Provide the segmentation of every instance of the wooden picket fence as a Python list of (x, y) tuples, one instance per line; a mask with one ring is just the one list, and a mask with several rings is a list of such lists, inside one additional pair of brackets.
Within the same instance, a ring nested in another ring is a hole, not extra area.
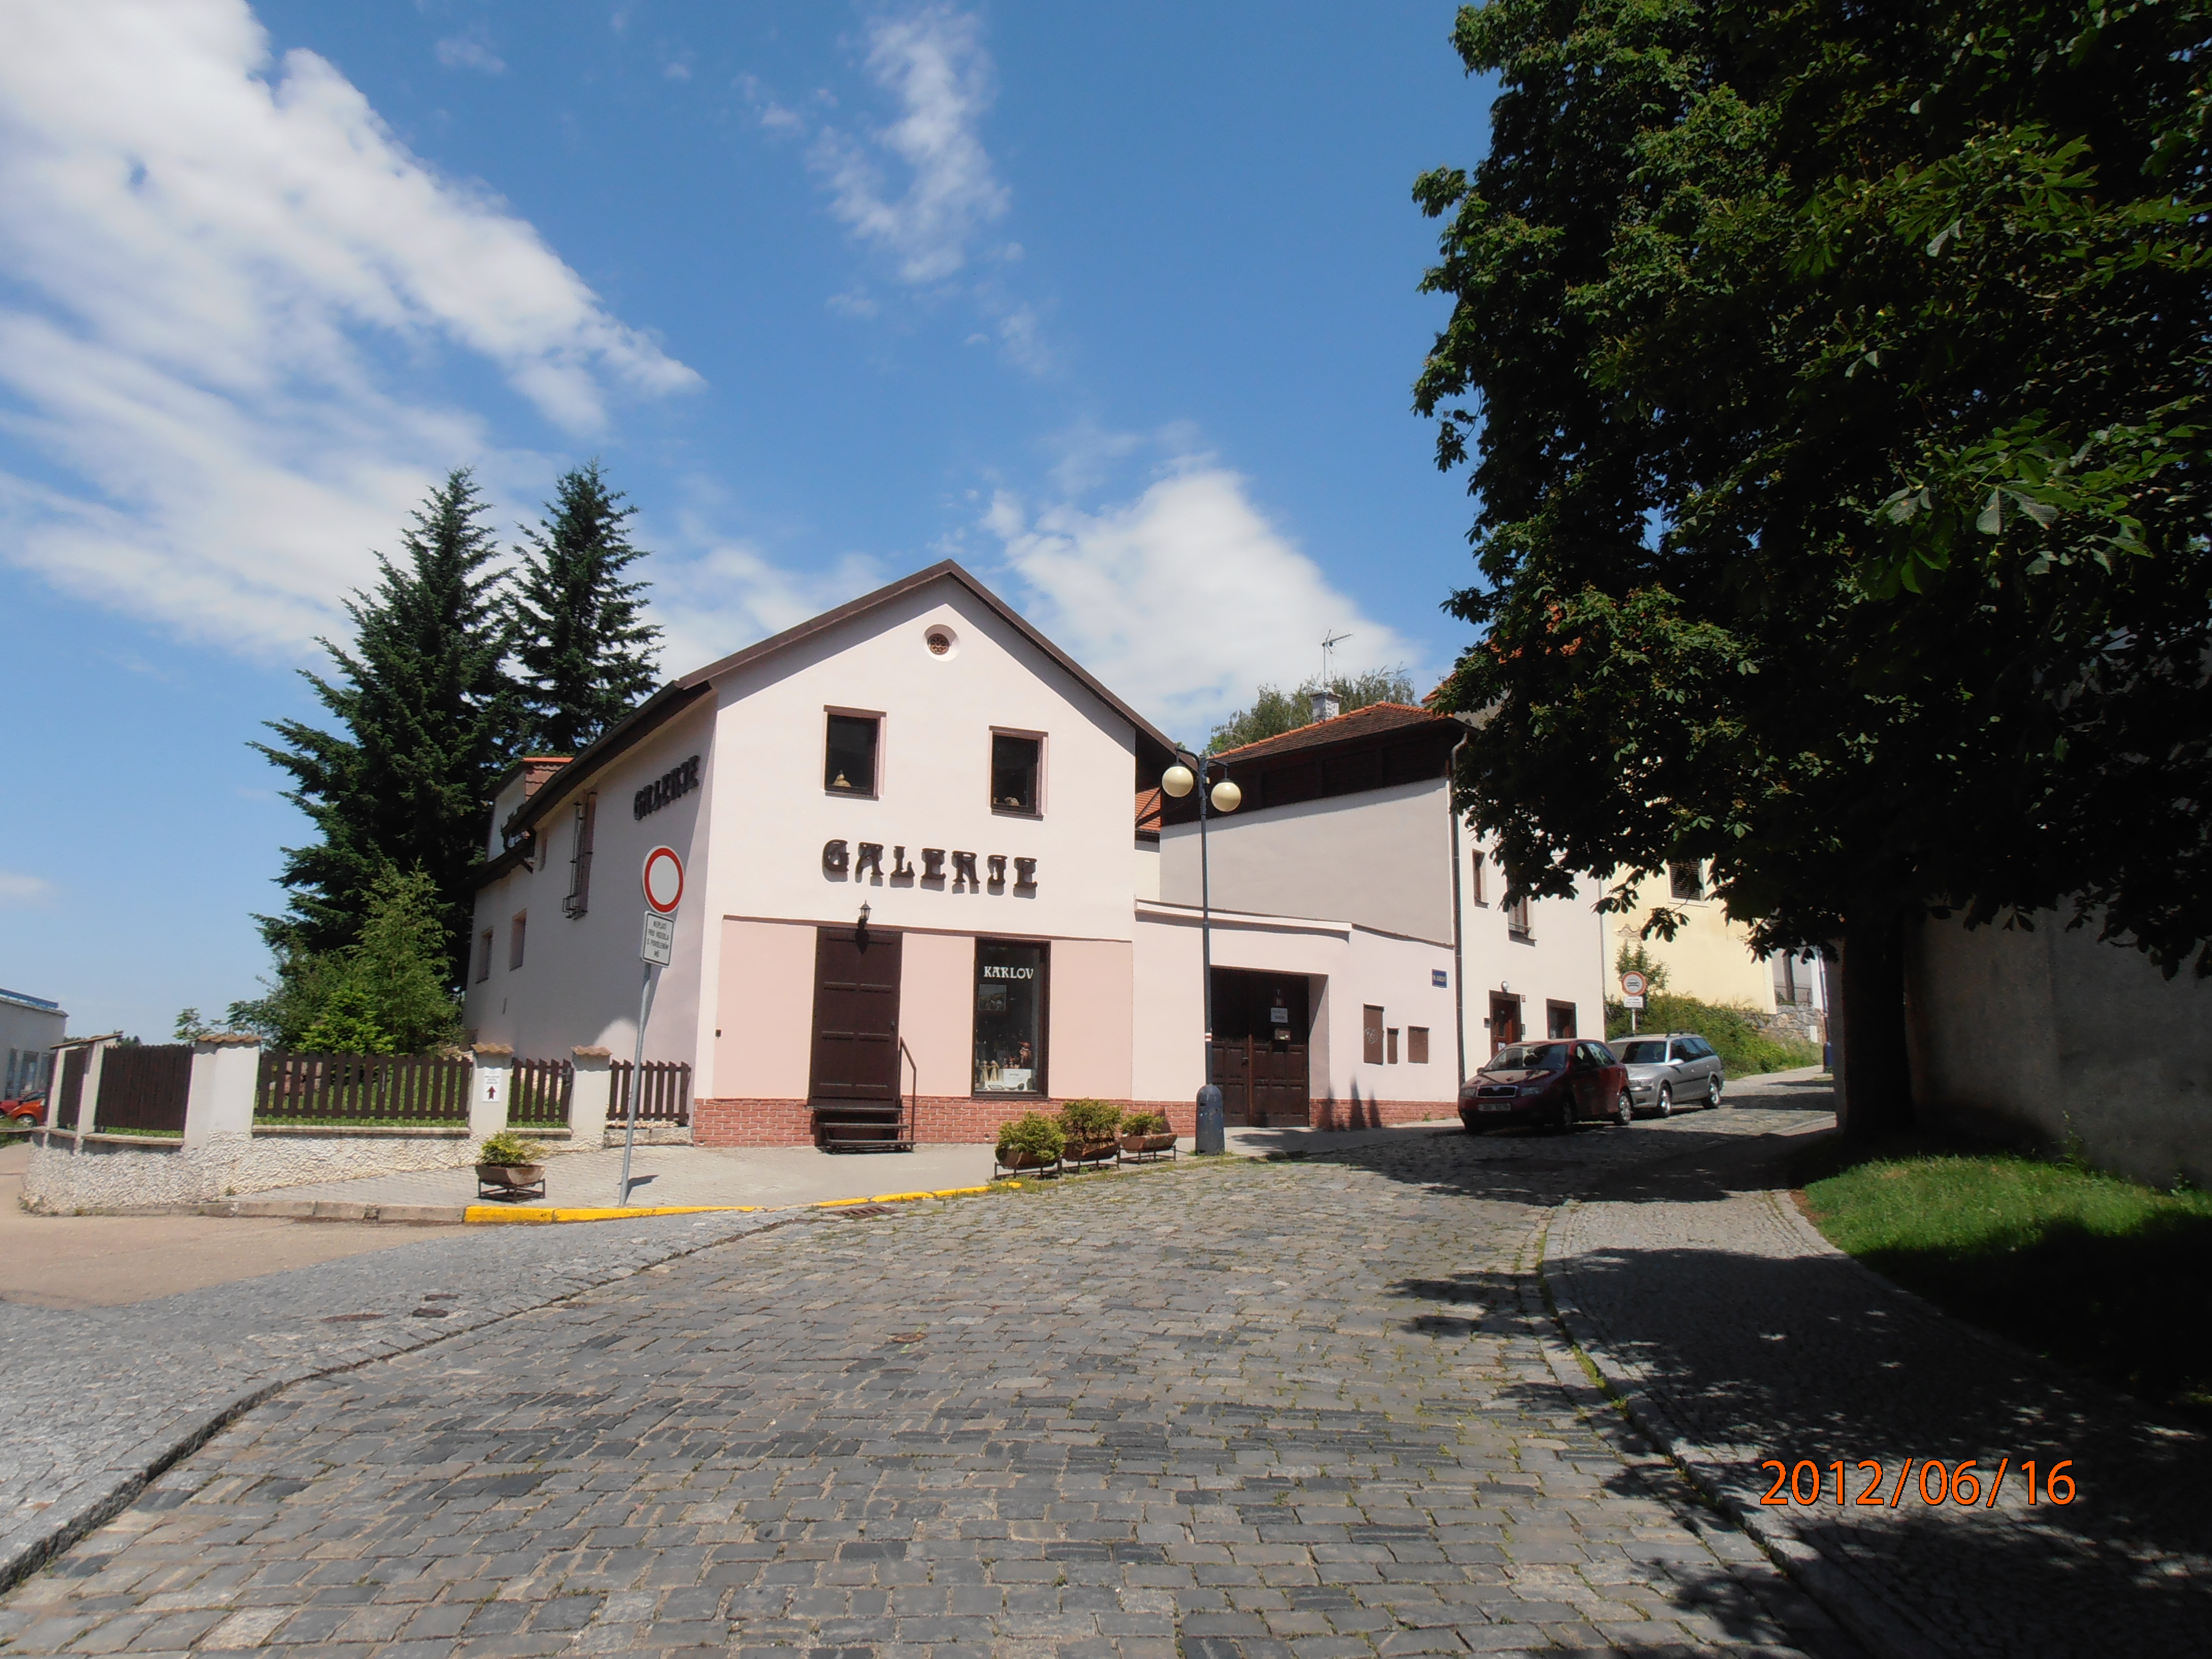
[(465, 1127), (468, 1121), (472, 1066), (469, 1058), (439, 1055), (391, 1056), (264, 1051), (261, 1057), (253, 1118), (257, 1125), (288, 1126), (315, 1124), (380, 1127)]
[[(637, 1121), (689, 1126), (691, 1066), (682, 1062), (646, 1062), (637, 1109)], [(616, 1127), (626, 1121), (634, 1069), (630, 1061), (617, 1061), (611, 1067), (614, 1077), (608, 1126)]]
[(107, 1048), (101, 1062), (93, 1125), (97, 1132), (137, 1133), (165, 1136), (183, 1134), (191, 1083), (192, 1044), (118, 1044)]
[(569, 1126), (574, 1084), (574, 1065), (570, 1060), (518, 1059), (514, 1061), (508, 1099), (508, 1121), (511, 1126), (544, 1130), (565, 1129)]

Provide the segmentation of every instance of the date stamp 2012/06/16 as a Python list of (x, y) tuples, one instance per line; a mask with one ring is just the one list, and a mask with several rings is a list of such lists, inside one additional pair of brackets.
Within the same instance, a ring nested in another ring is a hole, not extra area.
[[(1863, 1458), (1853, 1465), (1840, 1460), (1822, 1465), (1807, 1458), (1790, 1464), (1778, 1459), (1763, 1460), (1759, 1468), (1773, 1472), (1773, 1483), (1759, 1501), (1765, 1505), (1814, 1505), (1825, 1501), (1852, 1507), (1894, 1508), (1916, 1494), (1922, 1504), (1994, 1507), (2009, 1472), (2016, 1470), (2025, 1480), (2027, 1504), (2069, 1504), (2076, 1498), (2071, 1459), (2053, 1462), (2039, 1471), (2038, 1462), (2029, 1460), (2014, 1466), (2007, 1455), (1984, 1482), (1978, 1460), (1970, 1459), (1948, 1466), (1941, 1461), (1907, 1458), (1892, 1486), (1880, 1461)], [(1846, 1473), (1866, 1478), (1855, 1496), (1849, 1494)]]

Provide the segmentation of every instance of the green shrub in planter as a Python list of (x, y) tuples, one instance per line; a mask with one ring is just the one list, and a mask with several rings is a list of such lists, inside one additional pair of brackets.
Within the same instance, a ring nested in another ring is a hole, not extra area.
[(1023, 1155), (1047, 1161), (1058, 1160), (1064, 1153), (1066, 1143), (1060, 1125), (1041, 1113), (1030, 1112), (1016, 1121), (1000, 1125), (997, 1151), (1001, 1164), (1011, 1163), (1012, 1155)]
[(480, 1146), (476, 1160), (479, 1164), (513, 1167), (537, 1163), (545, 1149), (538, 1143), (529, 1140), (510, 1131), (503, 1130), (486, 1139)]
[(1080, 1099), (1066, 1102), (1060, 1111), (1060, 1122), (1066, 1141), (1079, 1145), (1094, 1145), (1112, 1140), (1122, 1119), (1121, 1109), (1097, 1099)]
[(1170, 1132), (1170, 1122), (1165, 1114), (1158, 1112), (1133, 1112), (1123, 1117), (1121, 1127), (1122, 1133), (1132, 1135), (1147, 1135), (1164, 1134)]

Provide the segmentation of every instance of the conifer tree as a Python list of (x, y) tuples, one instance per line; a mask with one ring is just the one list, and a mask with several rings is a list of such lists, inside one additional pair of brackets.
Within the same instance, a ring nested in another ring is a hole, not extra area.
[(514, 744), (517, 699), (502, 668), (508, 638), (493, 592), (499, 577), (484, 569), (497, 550), (469, 469), (459, 468), (433, 490), (401, 538), (404, 556), (398, 563), (379, 554), (380, 582), (346, 604), (356, 635), (350, 651), (321, 640), (338, 670), (333, 680), (301, 671), (339, 726), (330, 732), (293, 720), (267, 722), (283, 743), (253, 745), (297, 782), (287, 797), (308, 815), (320, 838), (307, 847), (286, 849), (280, 883), (292, 890), (286, 915), (258, 920), (280, 962), (308, 959), (357, 943), (379, 882), (395, 872), (421, 871), (435, 892), (447, 982), (462, 982), (470, 920), (469, 871), (480, 861), (488, 795)]
[(522, 689), (526, 741), (537, 752), (572, 756), (632, 708), (657, 684), (656, 646), (661, 631), (643, 620), (641, 596), (648, 584), (623, 580), (624, 570), (645, 554), (628, 541), (625, 522), (637, 511), (607, 485), (597, 459), (562, 475), (537, 530), (525, 530), (527, 544), (514, 600), (515, 654)]

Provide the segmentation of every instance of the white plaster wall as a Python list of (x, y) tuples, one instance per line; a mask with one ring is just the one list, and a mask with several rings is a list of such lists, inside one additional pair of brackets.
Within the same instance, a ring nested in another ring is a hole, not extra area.
[(811, 926), (726, 919), (720, 924), (722, 937), (714, 1074), (719, 1097), (800, 1099), (809, 1091), (812, 994), (817, 933)]
[[(849, 925), (865, 900), (875, 927), (1023, 938), (1130, 939), (1134, 729), (949, 578), (765, 660), (736, 670), (719, 686), (713, 787), (720, 837), (702, 895), (713, 914)], [(905, 848), (917, 870), (922, 846), (1008, 856), (1005, 891), (960, 892), (874, 876), (860, 881), (824, 875), (822, 848), (831, 838)], [(829, 794), (823, 781), (826, 715), (832, 708), (883, 715), (877, 799)], [(1045, 736), (1042, 815), (1036, 818), (997, 815), (988, 806), (990, 742), (994, 727)], [(958, 643), (945, 659), (929, 653), (924, 635), (933, 623), (951, 627)], [(1036, 893), (1014, 890), (1011, 859), (1037, 859)]]
[[(557, 773), (543, 787), (556, 797), (542, 827), (543, 866), (517, 870), (478, 892), (471, 942), (488, 927), (494, 934), (489, 977), (468, 985), (464, 1020), (481, 1041), (512, 1043), (519, 1058), (565, 1057), (574, 1046), (604, 1046), (625, 1062), (634, 1052), (643, 969), (639, 955), (644, 908), (640, 878), (645, 854), (656, 845), (671, 845), (685, 860), (687, 889), (678, 915), (674, 960), (660, 975), (647, 1031), (647, 1060), (691, 1062), (695, 1095), (711, 1093), (712, 1025), (703, 1042), (699, 1009), (714, 1006), (705, 958), (719, 971), (720, 933), (700, 887), (712, 793), (711, 713), (696, 707), (590, 777), (571, 786)], [(574, 804), (586, 793), (598, 793), (592, 878), (586, 913), (572, 920), (561, 913), (569, 885)], [(640, 820), (633, 816), (631, 799), (638, 788), (694, 754), (702, 757), (702, 787)], [(525, 961), (520, 970), (507, 968), (510, 918), (522, 909), (528, 912)]]
[(0, 1051), (9, 1049), (43, 1051), (64, 1040), (67, 1014), (51, 1013), (0, 1000)]
[(2185, 970), (2168, 981), (2138, 951), (2097, 941), (2093, 930), (2067, 931), (2060, 916), (2040, 913), (2033, 933), (1928, 919), (1907, 939), (1907, 1015), (1916, 1099), (1932, 1116), (1978, 1129), (1999, 1128), (2053, 1149), (2078, 1136), (2093, 1163), (2136, 1179), (2164, 1186), (2181, 1173), (2199, 1185), (2212, 1184), (2212, 985)]
[(42, 1214), (200, 1202), (298, 1184), (394, 1173), (462, 1167), (473, 1162), (474, 1140), (463, 1137), (216, 1136), (202, 1146), (141, 1148), (91, 1140), (72, 1151), (70, 1136), (56, 1133), (32, 1149), (21, 1196), (23, 1207)]
[[(1249, 809), (1209, 819), (1212, 902), (1218, 908), (1264, 915), (1322, 917), (1440, 943), (1450, 939), (1450, 823), (1444, 779), (1437, 779), (1262, 811)], [(1167, 827), (1162, 832), (1159, 896), (1164, 902), (1192, 906), (1200, 902), (1199, 827), (1194, 823)]]
[[(1449, 948), (1327, 921), (1220, 915), (1214, 916), (1212, 961), (1216, 967), (1304, 975), (1315, 1000), (1310, 1057), (1311, 1092), (1315, 1100), (1387, 1099), (1455, 1103), (1457, 1089), (1452, 1055), (1452, 992), (1433, 983), (1436, 972), (1449, 970)], [(1193, 1099), (1203, 1079), (1200, 936), (1198, 915), (1180, 908), (1139, 906), (1133, 959), (1137, 980), (1133, 1097), (1148, 1100)], [(1401, 1029), (1400, 1062), (1370, 1066), (1364, 1061), (1363, 1011), (1370, 1004), (1383, 1006), (1387, 1024)], [(1416, 1066), (1405, 1060), (1405, 1030), (1423, 1024), (1431, 1031), (1431, 1060)]]
[[(1574, 899), (1548, 898), (1531, 902), (1529, 939), (1512, 938), (1501, 897), (1505, 885), (1503, 871), (1492, 860), (1485, 864), (1486, 904), (1474, 902), (1473, 881), (1464, 871), (1462, 889), (1468, 1072), (1478, 1069), (1492, 1053), (1488, 1021), (1490, 993), (1508, 988), (1521, 999), (1524, 1035), (1541, 1038), (1546, 1033), (1546, 1003), (1554, 1000), (1575, 1005), (1577, 1036), (1603, 1038), (1605, 993), (1611, 981), (1606, 921), (1594, 908), (1603, 890), (1601, 883), (1583, 878)], [(1462, 832), (1461, 856), (1471, 862), (1477, 854), (1474, 836)]]

